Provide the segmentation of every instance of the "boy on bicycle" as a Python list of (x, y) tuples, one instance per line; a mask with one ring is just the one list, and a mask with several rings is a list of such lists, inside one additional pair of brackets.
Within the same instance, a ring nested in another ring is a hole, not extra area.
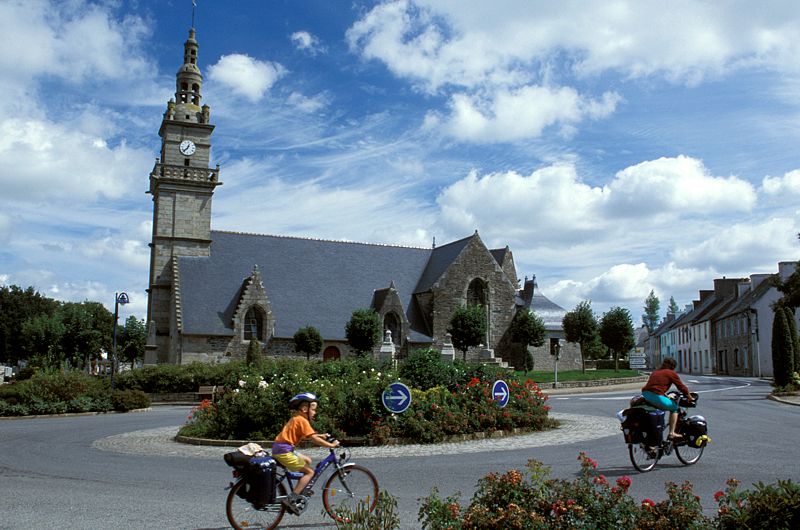
[(272, 448), (272, 457), (288, 470), (295, 472), (301, 471), (305, 474), (297, 482), (292, 492), (281, 502), (293, 513), (298, 515), (299, 511), (295, 505), (296, 501), (301, 498), (301, 494), (313, 476), (314, 470), (311, 466), (312, 461), (310, 457), (294, 450), (303, 439), (309, 439), (317, 445), (332, 448), (339, 447), (338, 440), (327, 441), (328, 434), (317, 434), (311, 425), (317, 413), (318, 400), (315, 394), (308, 392), (303, 392), (290, 399), (289, 406), (293, 413), (292, 417), (287, 423), (274, 441)]

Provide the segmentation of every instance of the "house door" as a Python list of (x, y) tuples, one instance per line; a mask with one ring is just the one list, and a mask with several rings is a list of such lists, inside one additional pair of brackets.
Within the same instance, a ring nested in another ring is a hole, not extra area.
[(328, 346), (323, 352), (323, 361), (328, 361), (339, 360), (341, 355), (339, 349), (335, 346)]

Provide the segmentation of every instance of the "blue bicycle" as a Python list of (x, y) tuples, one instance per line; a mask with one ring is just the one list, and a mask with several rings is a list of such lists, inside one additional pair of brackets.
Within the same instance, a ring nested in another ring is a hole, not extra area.
[[(326, 470), (331, 468), (332, 472), (325, 482), (322, 492), (323, 507), (336, 522), (346, 522), (344, 514), (354, 512), (360, 506), (371, 512), (377, 504), (379, 488), (376, 478), (368, 469), (348, 461), (349, 453), (339, 447), (339, 455), (332, 447), (328, 456), (317, 464), (313, 477), (304, 490), (299, 500), (294, 503), (300, 515), (307, 509), (309, 499), (314, 493), (313, 488)], [(247, 491), (250, 486), (246, 471), (250, 458), (230, 459), (226, 456), (226, 462), (234, 468), (233, 475), (235, 480), (229, 485), (230, 491), (227, 497), (226, 512), (229, 522), (235, 530), (272, 529), (277, 527), (287, 510), (282, 502), (293, 489), (295, 481), (302, 477), (304, 473), (288, 471), (276, 461), (270, 459), (274, 464), (274, 480), (270, 485), (273, 490), (266, 493), (267, 502), (251, 501)]]

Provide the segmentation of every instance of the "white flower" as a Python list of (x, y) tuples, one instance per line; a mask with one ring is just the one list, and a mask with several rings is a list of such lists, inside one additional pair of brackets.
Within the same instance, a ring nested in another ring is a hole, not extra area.
[(240, 390), (237, 388), (238, 389), (234, 389), (233, 392), (235, 393), (239, 393)]
[(243, 388), (246, 386), (246, 381), (242, 380), (239, 380), (238, 383), (239, 386)]
[(378, 372), (377, 375), (377, 377), (381, 377), (382, 373), (381, 375), (381, 372)]
[(259, 388), (266, 388), (268, 387), (268, 383), (262, 379), (259, 383)]

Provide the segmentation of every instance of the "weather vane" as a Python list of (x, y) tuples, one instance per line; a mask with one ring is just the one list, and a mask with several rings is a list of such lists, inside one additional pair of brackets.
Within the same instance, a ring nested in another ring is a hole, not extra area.
[(192, 20), (191, 27), (194, 28), (195, 26), (195, 10), (197, 6), (196, 0), (192, 0)]

